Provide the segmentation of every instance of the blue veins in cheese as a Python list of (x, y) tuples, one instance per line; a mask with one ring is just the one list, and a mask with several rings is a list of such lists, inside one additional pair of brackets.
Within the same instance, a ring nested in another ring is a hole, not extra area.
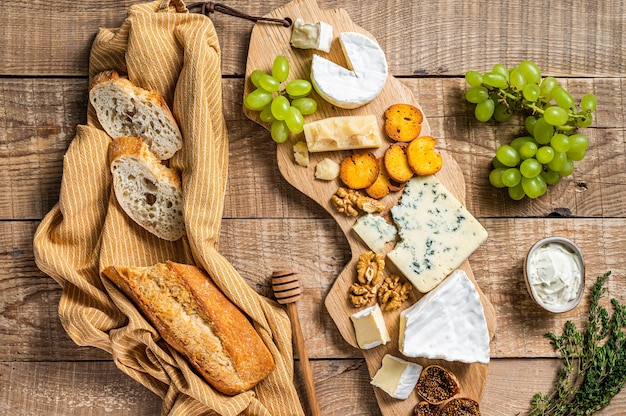
[(351, 320), (354, 326), (357, 342), (361, 349), (368, 349), (373, 348), (379, 345), (383, 345), (391, 340), (379, 305), (376, 304), (351, 315)]
[(446, 189), (436, 177), (432, 176), (417, 176), (408, 181), (398, 204), (391, 208), (392, 217), (399, 230), (400, 241), (387, 255), (387, 259), (397, 267), (402, 274), (422, 293), (426, 293), (433, 289), (474, 252), (487, 237), (487, 232), (462, 204)]
[(455, 270), (444, 282), (401, 313), (400, 317), (399, 338), (399, 348), (401, 353), (408, 357), (421, 357), (429, 359), (441, 359), (466, 363), (478, 363), (487, 364), (489, 360), (489, 334), (483, 306), (476, 288), (463, 270)]
[(371, 250), (382, 255), (386, 243), (396, 240), (397, 230), (395, 226), (389, 223), (381, 216), (370, 214), (368, 214), (358, 219), (352, 228), (353, 230)]
[(376, 98), (381, 92), (386, 83), (388, 74), (388, 66), (384, 52), (374, 40), (362, 34), (355, 32), (341, 32), (338, 37), (349, 68), (345, 68), (331, 61), (316, 54), (312, 56), (311, 73), (311, 81), (314, 88), (321, 97), (335, 106), (346, 109), (353, 109), (364, 105)]
[(407, 399), (415, 387), (423, 368), (421, 365), (407, 361), (386, 353), (382, 360), (382, 365), (371, 381), (371, 384), (383, 390), (393, 398), (403, 400)]

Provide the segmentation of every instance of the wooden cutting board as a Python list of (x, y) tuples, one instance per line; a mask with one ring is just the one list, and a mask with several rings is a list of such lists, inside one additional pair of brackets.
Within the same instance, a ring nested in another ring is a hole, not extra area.
[[(333, 26), (333, 40), (330, 53), (292, 48), (290, 42), (292, 28), (270, 23), (257, 23), (252, 31), (246, 68), (245, 94), (255, 89), (248, 77), (254, 69), (270, 72), (275, 56), (283, 54), (289, 58), (291, 69), (288, 81), (292, 79), (309, 79), (312, 55), (316, 53), (342, 66), (347, 66), (337, 36), (339, 32), (359, 32), (375, 40), (372, 35), (354, 23), (344, 9), (320, 10), (315, 0), (295, 0), (271, 12), (266, 17), (295, 19), (300, 18), (306, 23), (325, 22)], [(277, 146), (277, 165), (282, 175), (290, 184), (325, 208), (341, 227), (350, 245), (352, 258), (336, 280), (325, 300), (325, 306), (346, 342), (358, 349), (350, 315), (357, 311), (348, 300), (348, 288), (355, 280), (358, 257), (364, 252), (369, 250), (351, 230), (355, 220), (337, 212), (331, 202), (331, 197), (340, 185), (339, 180), (331, 181), (315, 180), (314, 173), (317, 163), (327, 157), (339, 162), (351, 152), (336, 152), (311, 153), (309, 167), (303, 167), (295, 163), (292, 148), (294, 143), (305, 138), (300, 134), (291, 136), (287, 142)], [(382, 137), (386, 137), (383, 130), (385, 110), (393, 103), (410, 103), (421, 109), (411, 92), (404, 84), (390, 75), (380, 96), (365, 106), (351, 110), (338, 108), (326, 102), (313, 92), (312, 97), (318, 101), (318, 112), (305, 118), (306, 122), (333, 116), (373, 114), (377, 116)], [(479, 401), (485, 385), (487, 374), (487, 365), (420, 359), (410, 359), (424, 366), (437, 363), (453, 371), (459, 379), (461, 386), (460, 395)], [(406, 359), (398, 350), (398, 323), (401, 310), (385, 313), (385, 319), (392, 341), (386, 345), (362, 351), (372, 377), (379, 368), (383, 357), (387, 353)], [(457, 163), (444, 149), (439, 149), (444, 159), (443, 168), (436, 176), (460, 201), (465, 201), (465, 185), (462, 172)], [(379, 389), (372, 387), (384, 416), (408, 416), (419, 399), (415, 391), (404, 401), (393, 399)], [(465, 261), (461, 267), (475, 284), (483, 303), (491, 338), (495, 329), (495, 310), (476, 283), (469, 262)], [(269, 124), (261, 122), (258, 113), (244, 108), (245, 115), (269, 130)], [(396, 204), (402, 192), (395, 192), (382, 200), (388, 208)], [(403, 307), (408, 307), (423, 295), (415, 290)], [(381, 147), (373, 152), (380, 157), (391, 142), (387, 138)], [(430, 135), (430, 128), (426, 116), (422, 128), (422, 135)]]

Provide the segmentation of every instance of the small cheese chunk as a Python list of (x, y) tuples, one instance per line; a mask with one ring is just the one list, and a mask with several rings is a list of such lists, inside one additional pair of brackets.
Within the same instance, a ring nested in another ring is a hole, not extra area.
[(381, 310), (378, 304), (364, 309), (350, 316), (355, 329), (358, 346), (363, 349), (369, 349), (379, 345), (383, 345), (390, 341), (390, 337), (387, 330)]
[(490, 358), (489, 335), (483, 306), (480, 301), (480, 297), (473, 283), (462, 270), (457, 270), (442, 283), (442, 284), (424, 296), (413, 305), (402, 312), (400, 316), (399, 341), (399, 348), (401, 353), (408, 357), (421, 357), (431, 359), (443, 359), (449, 361), (457, 361), (467, 363), (478, 363), (487, 364)]
[(303, 49), (316, 49), (328, 53), (330, 50), (333, 37), (333, 30), (332, 26), (324, 22), (319, 22), (312, 24), (305, 24), (302, 19), (297, 18), (293, 25), (293, 29), (290, 42), (294, 48)]
[(338, 37), (349, 68), (349, 70), (329, 60), (314, 54), (312, 58), (311, 71), (311, 83), (320, 96), (325, 100), (338, 107), (346, 109), (353, 109), (364, 105), (375, 99), (381, 92), (386, 83), (388, 72), (388, 66), (384, 52), (376, 42), (363, 34), (352, 32), (341, 32)]
[(393, 398), (404, 400), (407, 399), (415, 387), (423, 368), (421, 365), (403, 360), (387, 353), (383, 358), (381, 367), (377, 372), (371, 382), (371, 384), (383, 390)]
[(392, 217), (399, 230), (399, 235), (402, 240), (386, 256), (420, 292), (425, 293), (433, 289), (450, 273), (471, 255), (487, 237), (487, 232), (482, 226), (469, 212), (439, 181), (436, 177), (432, 176), (417, 176), (407, 182), (398, 205), (391, 208)]
[(294, 161), (301, 166), (308, 167), (309, 163), (309, 154), (308, 150), (307, 145), (304, 141), (299, 141), (293, 145), (294, 157)]
[(384, 251), (385, 244), (395, 240), (397, 233), (396, 227), (391, 224), (387, 223), (383, 217), (376, 215), (368, 214), (358, 219), (352, 228), (355, 232), (371, 250), (379, 254)]
[(340, 164), (328, 158), (326, 158), (319, 162), (316, 166), (315, 174), (315, 178), (328, 181), (336, 179), (339, 175), (340, 169)]
[(316, 152), (373, 148), (377, 148), (382, 144), (381, 132), (375, 115), (365, 115), (363, 116), (343, 116), (327, 118), (304, 124), (304, 133), (309, 152)]

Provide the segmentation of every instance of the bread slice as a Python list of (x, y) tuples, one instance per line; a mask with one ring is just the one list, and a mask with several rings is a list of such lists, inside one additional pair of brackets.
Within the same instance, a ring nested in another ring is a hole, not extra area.
[(166, 240), (173, 241), (177, 240), (185, 234), (185, 229), (182, 208), (183, 198), (180, 178), (175, 171), (162, 164), (150, 151), (145, 143), (139, 137), (118, 137), (112, 141), (109, 147), (109, 157), (115, 195), (119, 204), (129, 217), (142, 227), (161, 238)]
[(182, 136), (176, 121), (166, 103), (158, 92), (146, 90), (134, 85), (127, 79), (119, 76), (117, 72), (112, 70), (100, 73), (95, 76), (90, 86), (89, 99), (96, 112), (99, 121), (106, 133), (114, 139), (121, 136), (132, 137), (141, 137), (158, 159), (163, 160), (171, 158), (182, 146)]
[(229, 396), (249, 390), (273, 371), (275, 363), (271, 354), (249, 321), (236, 305), (230, 302), (202, 269), (194, 266), (180, 264), (169, 261), (149, 267), (106, 267), (102, 273), (120, 288), (135, 304), (155, 327), (166, 342), (186, 357), (194, 368), (217, 390)]

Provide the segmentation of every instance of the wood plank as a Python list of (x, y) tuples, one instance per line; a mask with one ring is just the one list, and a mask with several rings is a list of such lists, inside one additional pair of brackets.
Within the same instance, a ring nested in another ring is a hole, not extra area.
[[(411, 2), (377, 2), (374, 8), (368, 2), (319, 0), (321, 9), (344, 8), (355, 22), (373, 34), (386, 52), (392, 74), (409, 76), (440, 75), (459, 75), (470, 69), (487, 71), (493, 65), (501, 62), (511, 66), (525, 59), (534, 59), (547, 74), (575, 76), (623, 76), (626, 72), (623, 45), (626, 41), (626, 35), (623, 30), (623, 1), (596, 2), (591, 0), (575, 0), (567, 3), (517, 0), (499, 3), (483, 0), (460, 5), (452, 0), (425, 3)], [(118, 27), (125, 17), (129, 6), (137, 1), (125, 0), (109, 1), (63, 0), (52, 2), (36, 1), (26, 4), (13, 0), (3, 3), (4, 23), (0, 29), (0, 75), (53, 75), (74, 76), (87, 74), (89, 49), (99, 27)], [(243, 75), (248, 40), (253, 23), (216, 13), (211, 18), (216, 27), (223, 53), (223, 72), (229, 75)], [(259, 2), (232, 0), (227, 5), (253, 15), (264, 15), (286, 3), (282, 0)]]
[[(613, 273), (608, 294), (626, 304), (626, 287), (620, 283), (626, 274), (626, 266), (622, 260), (626, 237), (623, 232), (626, 226), (626, 219), (499, 219), (495, 218), (482, 221), (491, 236), (469, 259), (477, 282), (496, 310), (497, 322), (496, 333), (491, 343), (491, 356), (495, 358), (538, 357), (554, 357), (553, 350), (543, 335), (549, 331), (559, 332), (567, 319), (579, 325), (585, 324), (589, 301), (586, 296), (578, 308), (564, 314), (552, 315), (535, 306), (526, 292), (522, 270), (525, 253), (537, 239), (549, 235), (567, 236), (580, 246), (586, 260), (586, 287), (588, 291), (598, 276), (611, 269)], [(298, 305), (300, 315), (308, 317), (302, 324), (309, 355), (313, 358), (361, 358), (360, 351), (349, 346), (343, 339), (323, 305), (329, 289), (350, 259), (349, 247), (340, 229), (332, 219), (225, 219), (222, 224), (220, 250), (253, 288), (265, 296), (272, 297), (270, 278), (272, 271), (286, 267), (295, 267), (301, 274), (305, 293)], [(0, 297), (0, 357), (5, 360), (108, 360), (108, 355), (96, 349), (75, 346), (62, 328), (57, 312), (61, 289), (54, 281), (41, 273), (33, 263), (32, 236), (37, 223), (33, 222), (2, 221), (0, 225)]]
[[(121, 416), (152, 416), (160, 412), (161, 399), (156, 395), (118, 370), (111, 361), (101, 362), (0, 362), (0, 414), (5, 415), (15, 414), (33, 416), (77, 415), (102, 416), (113, 414)], [(533, 394), (540, 391), (546, 393), (550, 391), (556, 370), (560, 364), (557, 359), (499, 359), (491, 361), (486, 389), (481, 402), (481, 413), (491, 416), (503, 416), (525, 411), (528, 407)], [(381, 416), (373, 394), (364, 360), (348, 359), (344, 360), (316, 360), (311, 363), (322, 414), (337, 414), (349, 416)], [(595, 415), (608, 416), (626, 412), (626, 392), (621, 392), (614, 398), (609, 406)], [(300, 397), (304, 397), (304, 387), (296, 364), (294, 380)]]
[[(624, 130), (623, 83), (621, 78), (563, 80), (580, 96), (586, 91), (596, 91), (600, 100), (593, 127), (584, 130), (592, 142), (587, 157), (576, 164), (575, 173), (550, 189), (547, 195), (535, 201), (511, 201), (502, 190), (494, 189), (488, 182), (489, 163), (498, 145), (507, 143), (520, 133), (521, 119), (497, 125), (479, 123), (473, 119), (472, 109), (464, 100), (465, 85), (461, 78), (403, 80), (423, 106), (434, 135), (440, 139), (441, 144), (457, 161), (464, 175), (467, 191), (466, 203), (476, 217), (503, 217), (546, 216), (560, 208), (577, 217), (624, 217), (626, 213), (626, 171), (622, 168), (626, 163), (626, 140)], [(0, 219), (41, 219), (57, 200), (61, 179), (63, 154), (73, 137), (76, 125), (86, 121), (87, 81), (82, 79), (0, 79), (0, 126), (7, 134), (0, 136), (0, 157), (6, 163), (0, 183)], [(230, 135), (229, 176), (224, 215), (229, 218), (257, 218), (270, 217), (329, 218), (323, 209), (283, 180), (277, 168), (276, 147), (265, 130), (246, 118), (242, 111), (243, 80), (226, 78), (223, 83), (224, 95), (224, 111)]]

